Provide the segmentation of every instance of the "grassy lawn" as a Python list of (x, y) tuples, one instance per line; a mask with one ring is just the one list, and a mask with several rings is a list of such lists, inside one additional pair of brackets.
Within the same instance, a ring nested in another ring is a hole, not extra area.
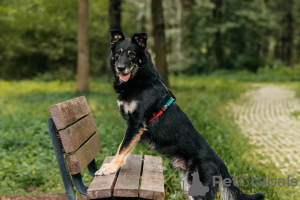
[[(52, 105), (81, 95), (85, 95), (95, 118), (100, 136), (102, 148), (96, 159), (98, 167), (106, 156), (114, 155), (123, 137), (126, 125), (119, 113), (116, 101), (117, 95), (114, 91), (111, 84), (106, 82), (104, 78), (90, 80), (91, 93), (85, 94), (77, 94), (73, 92), (75, 88), (75, 81), (63, 82), (57, 81), (49, 82), (27, 81), (6, 81), (0, 80), (0, 187), (0, 195), (26, 195), (25, 189), (29, 187), (37, 188), (29, 195), (37, 195), (43, 193), (64, 193), (64, 189), (56, 162), (45, 121), (50, 117), (48, 107)], [(258, 156), (253, 153), (253, 147), (248, 144), (248, 140), (239, 130), (234, 123), (228, 106), (230, 102), (236, 101), (242, 93), (249, 89), (251, 84), (240, 82), (236, 80), (223, 80), (215, 78), (195, 77), (171, 77), (172, 91), (177, 98), (176, 102), (188, 116), (196, 128), (204, 137), (226, 164), (231, 174), (237, 176), (248, 175), (282, 177), (279, 172), (274, 166), (262, 164), (258, 160)], [(170, 169), (168, 165), (169, 160), (164, 158), (165, 190), (168, 199), (182, 199), (179, 181), (179, 173)], [(277, 194), (281, 187), (261, 187), (256, 185), (240, 188), (247, 193), (260, 192), (265, 194), (268, 199), (285, 199), (285, 195)], [(140, 144), (134, 149), (133, 154), (156, 154)], [(87, 183), (91, 180), (87, 174), (83, 176)], [(293, 195), (288, 195), (288, 199), (300, 199)]]

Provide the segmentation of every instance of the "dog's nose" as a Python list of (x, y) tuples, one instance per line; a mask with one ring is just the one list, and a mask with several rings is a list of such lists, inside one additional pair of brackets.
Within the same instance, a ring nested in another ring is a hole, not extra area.
[(125, 65), (123, 64), (119, 64), (118, 67), (117, 67), (119, 72), (121, 72), (125, 70)]

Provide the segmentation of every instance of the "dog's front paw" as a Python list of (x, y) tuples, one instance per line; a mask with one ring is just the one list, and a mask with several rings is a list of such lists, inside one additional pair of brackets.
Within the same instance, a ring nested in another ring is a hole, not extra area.
[(105, 175), (112, 174), (118, 171), (119, 167), (116, 166), (109, 163), (105, 163), (107, 164), (103, 164), (101, 168), (95, 173), (96, 176), (100, 176)]

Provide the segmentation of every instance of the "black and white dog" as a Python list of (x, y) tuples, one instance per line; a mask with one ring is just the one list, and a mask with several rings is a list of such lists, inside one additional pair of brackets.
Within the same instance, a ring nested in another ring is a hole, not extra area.
[[(155, 150), (172, 160), (170, 166), (174, 169), (180, 169), (183, 176), (187, 177), (187, 186), (190, 187), (192, 182), (192, 173), (198, 172), (201, 183), (210, 189), (203, 197), (193, 197), (192, 199), (212, 200), (218, 189), (219, 185), (213, 185), (213, 176), (219, 176), (223, 180), (231, 177), (224, 163), (205, 140), (194, 127), (186, 115), (173, 101), (175, 98), (169, 90), (164, 85), (151, 60), (150, 54), (146, 51), (147, 33), (142, 33), (134, 34), (131, 39), (124, 37), (123, 33), (117, 30), (111, 30), (111, 47), (110, 64), (115, 77), (114, 83), (114, 87), (119, 96), (117, 101), (121, 114), (127, 123), (127, 129), (123, 139), (113, 160), (96, 172), (96, 175), (105, 175), (116, 172), (125, 162), (126, 158), (134, 147), (140, 140), (146, 142)], [(262, 194), (247, 195), (242, 193), (233, 183), (228, 186), (221, 185), (222, 187), (221, 191), (223, 199), (234, 200), (257, 200), (264, 199)]]

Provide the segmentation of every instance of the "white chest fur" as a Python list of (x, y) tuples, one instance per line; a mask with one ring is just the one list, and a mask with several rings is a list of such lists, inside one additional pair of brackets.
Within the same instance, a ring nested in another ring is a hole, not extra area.
[(138, 101), (134, 100), (133, 100), (129, 102), (124, 101), (120, 101), (118, 100), (117, 102), (120, 109), (124, 109), (124, 113), (127, 114), (133, 113), (137, 107), (138, 103)]

